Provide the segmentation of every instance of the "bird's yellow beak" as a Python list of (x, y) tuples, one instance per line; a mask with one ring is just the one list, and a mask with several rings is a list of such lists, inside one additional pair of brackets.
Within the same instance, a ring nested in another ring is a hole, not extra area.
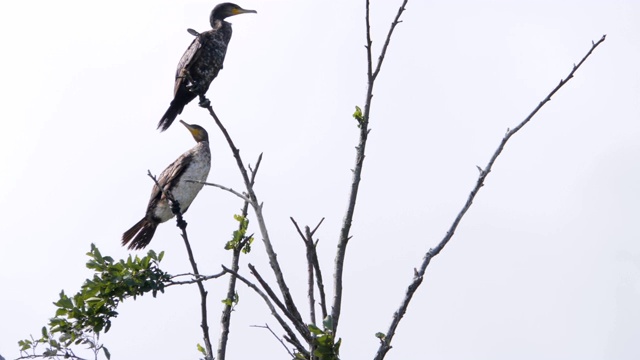
[(194, 136), (198, 135), (199, 131), (191, 125), (187, 123), (182, 120), (178, 120), (190, 131), (190, 133)]
[(233, 15), (243, 14), (248, 13), (257, 13), (257, 11), (255, 10), (248, 10), (240, 8), (234, 8), (232, 11)]

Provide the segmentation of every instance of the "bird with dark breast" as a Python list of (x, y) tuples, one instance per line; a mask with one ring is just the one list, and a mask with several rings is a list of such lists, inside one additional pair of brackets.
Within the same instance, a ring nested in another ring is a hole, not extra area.
[(198, 96), (200, 101), (199, 105), (203, 107), (209, 106), (209, 100), (204, 97), (211, 83), (222, 68), (228, 45), (232, 35), (232, 25), (224, 19), (231, 16), (248, 13), (258, 13), (254, 10), (246, 10), (233, 3), (221, 3), (214, 7), (210, 16), (210, 22), (212, 29), (201, 33), (191, 29), (187, 31), (196, 37), (183, 55), (178, 64), (175, 78), (174, 97), (168, 109), (158, 123), (158, 128), (162, 131), (166, 130), (183, 110), (186, 105)]
[(159, 224), (167, 221), (174, 217), (171, 205), (166, 196), (168, 193), (176, 201), (181, 213), (185, 213), (203, 186), (202, 182), (206, 181), (210, 170), (211, 158), (208, 135), (205, 129), (198, 125), (190, 125), (181, 120), (179, 121), (190, 131), (197, 144), (179, 157), (162, 172), (152, 190), (145, 216), (122, 235), (122, 245), (131, 250), (142, 249), (150, 243)]

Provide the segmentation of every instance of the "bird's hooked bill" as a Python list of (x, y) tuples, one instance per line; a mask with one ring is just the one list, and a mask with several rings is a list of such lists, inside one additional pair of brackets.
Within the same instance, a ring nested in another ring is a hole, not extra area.
[(257, 11), (255, 10), (251, 10), (239, 8), (237, 8), (233, 10), (234, 15), (249, 13), (256, 13), (257, 15)]

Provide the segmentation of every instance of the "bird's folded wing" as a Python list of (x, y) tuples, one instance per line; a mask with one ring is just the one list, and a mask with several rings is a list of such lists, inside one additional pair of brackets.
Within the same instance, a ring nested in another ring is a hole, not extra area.
[[(188, 152), (183, 154), (165, 169), (160, 175), (158, 182), (163, 189), (170, 191), (177, 183), (180, 177), (185, 171), (192, 160), (193, 155)], [(160, 189), (154, 184), (151, 195), (150, 200), (159, 200), (162, 196)]]
[(192, 64), (194, 64), (200, 56), (201, 51), (203, 43), (206, 39), (200, 34), (193, 40), (191, 44), (182, 56), (178, 64), (176, 71), (176, 79), (174, 89), (174, 97), (177, 92), (180, 86), (183, 82), (188, 81), (184, 73), (189, 71)]

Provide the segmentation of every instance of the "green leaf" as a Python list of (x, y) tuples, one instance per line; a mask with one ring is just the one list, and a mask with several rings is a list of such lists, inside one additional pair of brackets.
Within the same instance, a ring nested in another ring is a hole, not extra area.
[(308, 328), (311, 333), (315, 335), (320, 335), (324, 333), (324, 332), (315, 325), (312, 324), (308, 324)]
[(102, 346), (102, 349), (104, 353), (106, 358), (109, 360), (111, 357), (111, 355), (109, 351), (106, 347)]
[(20, 346), (20, 351), (24, 351), (30, 349), (32, 346), (32, 341), (30, 340), (24, 339), (26, 340), (22, 340), (18, 341), (18, 345)]
[(327, 315), (323, 321), (323, 325), (326, 330), (328, 330), (332, 331), (333, 329), (333, 320), (331, 315)]
[(360, 107), (356, 105), (355, 108), (355, 113), (354, 111), (353, 116), (358, 122), (362, 122), (363, 120), (363, 115), (362, 111)]
[(377, 332), (375, 335), (378, 339), (383, 340), (387, 337), (386, 336), (385, 334), (381, 332)]
[(203, 347), (198, 343), (197, 346), (197, 350), (204, 355), (205, 355), (205, 357), (207, 356), (206, 349)]
[(44, 357), (55, 357), (57, 354), (57, 350), (53, 349), (48, 349), (44, 351), (42, 355)]

